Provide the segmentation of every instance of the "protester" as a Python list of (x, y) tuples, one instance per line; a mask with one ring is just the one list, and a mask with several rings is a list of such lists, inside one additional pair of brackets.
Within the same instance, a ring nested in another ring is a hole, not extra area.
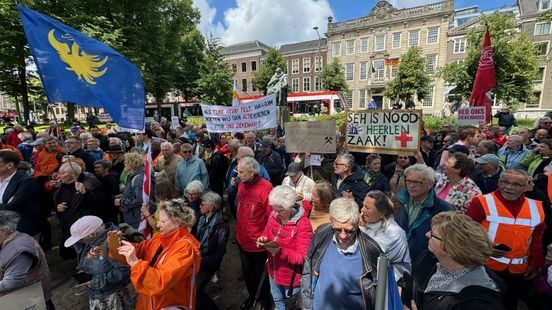
[(505, 288), (501, 280), (491, 272), (486, 270), (484, 265), (493, 252), (492, 246), (484, 229), (469, 217), (463, 214), (449, 211), (437, 214), (431, 221), (431, 229), (426, 234), (429, 252), (424, 252), (416, 261), (413, 267), (412, 281), (407, 281), (403, 291), (403, 301), (407, 308), (414, 308), (428, 310), (455, 309), (479, 309), (500, 310), (504, 309), (501, 299), (501, 294)]
[(404, 170), (410, 165), (410, 161), (408, 156), (404, 155), (398, 155), (395, 161), (389, 164), (384, 167), (383, 172), (389, 181), (389, 191), (396, 194), (403, 188), (405, 187), (404, 176)]
[(482, 156), (475, 159), (476, 167), (471, 177), (479, 189), (481, 190), (482, 194), (487, 194), (494, 191), (498, 188), (498, 181), (501, 174), (503, 170), (500, 166), (500, 160), (498, 156), (491, 154), (487, 154)]
[(390, 198), (384, 193), (378, 190), (374, 190), (367, 193), (360, 212), (360, 229), (376, 241), (389, 259), (394, 271), (395, 280), (399, 281), (403, 276), (404, 273), (411, 273), (411, 262), (406, 235), (404, 230), (395, 222), (393, 215), (395, 211), (394, 206)]
[(501, 105), (499, 111), (497, 111), (493, 117), (498, 118), (498, 125), (506, 128), (505, 129), (506, 134), (509, 134), (512, 127), (518, 125), (514, 115), (509, 111), (509, 107), (505, 105)]
[(126, 241), (121, 241), (121, 245), (118, 249), (118, 253), (124, 256), (131, 271), (131, 281), (138, 295), (135, 309), (140, 310), (160, 309), (172, 307), (176, 309), (195, 309), (195, 287), (194, 280), (200, 269), (201, 257), (199, 252), (200, 244), (189, 231), (196, 221), (193, 210), (187, 207), (182, 199), (175, 199), (159, 202), (159, 220), (158, 224), (159, 232), (152, 239), (133, 244)]
[(272, 150), (273, 144), (271, 138), (263, 138), (261, 145), (258, 148), (255, 158), (259, 164), (263, 165), (267, 170), (270, 177), (270, 181), (274, 187), (281, 184), (284, 177), (284, 162), (280, 155)]
[(225, 155), (221, 152), (216, 149), (212, 141), (206, 140), (203, 145), (205, 152), (205, 156), (204, 161), (209, 174), (209, 185), (211, 190), (217, 193), (221, 196), (223, 195), (224, 187), (225, 175), (228, 168), (229, 161)]
[(336, 197), (334, 192), (330, 183), (326, 181), (317, 181), (312, 190), (311, 201), (303, 200), (303, 207), (306, 211), (312, 227), (312, 231), (316, 231), (319, 226), (326, 223), (330, 223), (330, 219), (329, 208), (331, 203)]
[(481, 140), (478, 144), (475, 150), (476, 154), (476, 158), (487, 154), (492, 154), (497, 155), (498, 151), (498, 146), (491, 140)]
[(526, 169), (523, 165), (523, 160), (531, 152), (523, 144), (523, 137), (518, 135), (512, 135), (507, 138), (506, 144), (498, 151), (498, 155), (501, 159), (504, 164), (504, 168), (509, 169)]
[(437, 156), (437, 154), (435, 148), (434, 149), (435, 143), (435, 138), (429, 135), (425, 135), (421, 137), (420, 151), (424, 160), (425, 164), (431, 167), (434, 167)]
[(227, 219), (222, 210), (222, 197), (214, 192), (207, 192), (201, 199), (201, 216), (198, 222), (196, 236), (201, 245), (200, 252), (202, 258), (200, 271), (196, 278), (197, 306), (198, 309), (212, 309), (213, 302), (204, 291), (205, 286), (207, 285), (213, 276), (219, 269), (226, 251), (226, 247), (230, 232), (230, 228)]
[(92, 153), (83, 150), (83, 145), (82, 140), (78, 137), (68, 137), (65, 141), (66, 149), (69, 155), (82, 159), (86, 165), (86, 171), (91, 172), (89, 173), (94, 173), (94, 163), (96, 159)]
[(331, 223), (320, 226), (316, 232), (309, 247), (304, 264), (301, 282), (301, 297), (303, 309), (373, 309), (375, 305), (375, 296), (377, 276), (377, 258), (381, 255), (382, 251), (376, 242), (366, 234), (362, 233), (359, 228), (359, 207), (352, 198), (338, 198), (331, 203), (330, 210)]
[(104, 201), (105, 205), (101, 207), (100, 216), (104, 222), (110, 222), (116, 224), (118, 223), (118, 208), (114, 204), (114, 200), (119, 193), (118, 176), (116, 172), (112, 171), (112, 165), (111, 161), (105, 160), (99, 160), (94, 163), (95, 174), (97, 178), (101, 183), (103, 188), (104, 197)]
[(18, 225), (19, 215), (12, 211), (1, 210), (0, 215), (0, 268), (2, 271), (2, 276), (0, 280), (0, 297), (15, 290), (28, 286), (37, 282), (41, 283), (47, 310), (51, 310), (55, 309), (51, 299), (52, 295), (50, 273), (44, 253), (35, 239), (26, 234), (16, 230)]
[(265, 264), (267, 257), (266, 249), (257, 247), (256, 243), (258, 238), (261, 236), (272, 210), (268, 200), (269, 194), (272, 189), (271, 183), (259, 176), (259, 164), (253, 158), (245, 157), (239, 160), (237, 168), (238, 176), (241, 180), (238, 186), (237, 201), (237, 210), (236, 239), (239, 251), (242, 270), (248, 294), (248, 298), (240, 305), (240, 309), (249, 309), (255, 301), (255, 297), (258, 287), (260, 287), (260, 295), (258, 300), (263, 308), (270, 309), (271, 302), (266, 279), (261, 284), (261, 279), (265, 268)]
[(133, 293), (127, 286), (130, 282), (130, 270), (128, 266), (117, 261), (106, 259), (108, 253), (103, 253), (104, 248), (103, 246), (107, 241), (108, 232), (115, 232), (119, 229), (112, 223), (104, 223), (101, 218), (94, 216), (83, 216), (71, 226), (71, 236), (65, 241), (64, 246), (69, 247), (73, 246), (78, 256), (78, 264), (77, 268), (78, 272), (91, 276), (91, 280), (77, 285), (77, 287), (88, 287), (89, 305), (91, 310), (112, 310), (133, 309), (134, 304)]
[(382, 174), (381, 169), (381, 157), (376, 154), (369, 154), (366, 158), (366, 169), (364, 175), (364, 180), (368, 186), (368, 191), (377, 190), (383, 191), (385, 192), (389, 190), (389, 183), (387, 178)]
[[(195, 212), (196, 218), (199, 218), (201, 214), (200, 209), (202, 198), (206, 191), (201, 182), (197, 180), (189, 182), (186, 188), (184, 194), (184, 198), (189, 207)], [(196, 230), (196, 226), (194, 226), (191, 233), (195, 234)]]
[(528, 168), (526, 169), (532, 177), (540, 173), (552, 171), (552, 167), (549, 165), (552, 161), (552, 139), (546, 139), (542, 140), (538, 147), (533, 150), (523, 161), (523, 165)]
[(184, 143), (181, 147), (181, 151), (183, 154), (183, 158), (178, 164), (176, 169), (175, 178), (175, 186), (179, 193), (184, 194), (186, 187), (188, 183), (194, 180), (198, 180), (202, 182), (204, 188), (209, 188), (209, 175), (203, 160), (193, 155), (192, 154), (192, 147), (189, 143)]
[(530, 177), (525, 171), (516, 169), (504, 170), (499, 180), (499, 188), (491, 194), (477, 196), (468, 207), (466, 214), (482, 225), (489, 234), (489, 238), (494, 247), (493, 255), (486, 265), (502, 278), (508, 287), (507, 291), (504, 297), (504, 304), (507, 309), (517, 309), (518, 297), (524, 296), (530, 287), (526, 280), (533, 280), (544, 263), (543, 256), (542, 236), (544, 228), (544, 213), (541, 202), (523, 197), (523, 194), (526, 190)]
[(174, 153), (174, 149), (172, 143), (168, 142), (163, 142), (161, 145), (161, 149), (162, 155), (157, 161), (154, 167), (155, 172), (165, 171), (170, 181), (174, 184), (177, 166), (182, 159), (180, 155)]
[[(271, 294), (277, 310), (285, 310), (285, 306), (284, 301), (287, 297), (300, 292), (300, 286), (303, 261), (312, 238), (313, 234), (310, 223), (302, 206), (296, 202), (296, 192), (292, 188), (285, 185), (275, 187), (270, 193), (269, 198), (269, 203), (272, 207), (273, 211), (262, 234), (257, 240), (260, 247), (264, 247), (269, 253), (267, 267), (271, 290)], [(292, 292), (288, 292), (291, 288)]]
[(313, 180), (304, 174), (301, 169), (301, 164), (293, 162), (288, 167), (286, 172), (286, 176), (281, 183), (294, 189), (296, 193), (296, 197), (297, 201), (307, 200), (311, 201), (312, 189), (315, 184)]
[(435, 192), (437, 197), (447, 202), (452, 205), (457, 209), (464, 212), (467, 204), (477, 195), (481, 194), (481, 191), (471, 178), (469, 176), (472, 172), (474, 168), (474, 161), (470, 159), (465, 155), (461, 153), (452, 153), (443, 166), (443, 173), (437, 174), (437, 182), (435, 186)]
[(141, 208), (143, 200), (142, 196), (144, 175), (144, 157), (140, 154), (131, 152), (125, 155), (125, 169), (129, 175), (127, 183), (120, 197), (114, 199), (114, 205), (119, 208), (122, 218), (122, 222), (126, 223), (137, 230), (141, 220)]
[(338, 155), (334, 162), (334, 171), (335, 175), (332, 182), (332, 186), (337, 197), (354, 198), (358, 205), (361, 205), (364, 198), (368, 190), (368, 186), (364, 181), (362, 171), (355, 164), (354, 158), (351, 154), (345, 153), (347, 154)]
[(434, 187), (436, 175), (433, 169), (422, 164), (416, 164), (405, 169), (405, 177), (406, 187), (397, 194), (397, 198), (400, 205), (395, 215), (395, 219), (401, 228), (405, 230), (409, 245), (409, 249), (412, 260), (415, 260), (419, 253), (427, 247), (427, 238), (425, 238), (425, 233), (430, 230), (430, 222), (432, 217), (441, 212), (445, 211), (454, 210), (454, 207), (436, 196)]

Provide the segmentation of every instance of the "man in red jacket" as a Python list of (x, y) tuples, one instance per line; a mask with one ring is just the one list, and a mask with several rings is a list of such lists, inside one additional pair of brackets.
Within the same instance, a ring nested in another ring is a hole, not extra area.
[[(268, 202), (268, 197), (272, 189), (271, 183), (259, 176), (259, 164), (254, 158), (244, 157), (239, 162), (237, 166), (238, 177), (240, 178), (237, 194), (237, 214), (236, 237), (240, 253), (240, 257), (244, 279), (249, 296), (240, 306), (241, 309), (250, 309), (255, 301), (255, 295), (265, 269), (265, 263), (267, 258), (267, 254), (264, 248), (257, 246), (256, 241), (262, 234), (272, 210)], [(269, 293), (268, 278), (265, 278), (262, 284), (261, 293), (258, 300), (261, 304), (261, 309), (271, 309), (272, 302)]]

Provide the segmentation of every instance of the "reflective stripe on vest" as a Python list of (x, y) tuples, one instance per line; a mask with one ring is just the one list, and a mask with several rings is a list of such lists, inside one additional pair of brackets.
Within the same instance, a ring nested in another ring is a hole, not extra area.
[(486, 216), (487, 221), (489, 221), (489, 227), (488, 234), (491, 242), (494, 242), (499, 225), (500, 224), (527, 226), (533, 229), (540, 223), (542, 222), (538, 209), (537, 205), (535, 200), (527, 198), (526, 199), (528, 203), (530, 211), (531, 219), (519, 218), (515, 218), (499, 216), (495, 202), (492, 194), (485, 194), (484, 197), (487, 203), (489, 211), (489, 215)]

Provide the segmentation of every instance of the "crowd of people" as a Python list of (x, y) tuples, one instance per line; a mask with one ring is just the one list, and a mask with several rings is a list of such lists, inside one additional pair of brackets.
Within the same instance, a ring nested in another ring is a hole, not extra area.
[[(305, 167), (307, 154), (288, 153), (280, 130), (228, 134), (208, 132), (205, 127), (183, 123), (177, 128), (170, 128), (167, 122), (151, 122), (141, 134), (118, 132), (116, 126), (82, 128), (76, 123), (67, 134), (53, 121), (46, 130), (35, 132), (32, 128), (10, 127), (0, 143), (0, 260), (0, 296), (40, 280), (48, 309), (56, 308), (51, 298), (50, 276), (44, 252), (53, 250), (51, 217), (54, 213), (60, 223), (61, 243), (57, 245), (61, 258), (76, 260), (75, 286), (88, 292), (90, 309), (217, 309), (206, 288), (223, 264), (229, 239), (237, 245), (243, 283), (248, 295), (239, 308), (288, 309), (299, 300), (302, 309), (373, 309), (378, 281), (377, 259), (382, 255), (389, 257), (391, 281), (395, 281), (406, 309), (516, 309), (520, 299), (532, 309), (552, 308), (552, 120), (546, 116), (539, 119), (536, 129), (520, 128), (506, 115), (502, 125), (456, 128), (449, 123), (433, 134), (424, 128), (419, 151), (412, 154), (387, 155), (348, 152), (344, 136), (338, 131), (335, 154), (323, 154), (321, 165)], [(151, 175), (149, 201), (144, 202), (144, 180)], [(230, 223), (235, 222), (235, 235), (230, 236)], [(151, 172), (147, 170), (148, 151), (151, 156)]]

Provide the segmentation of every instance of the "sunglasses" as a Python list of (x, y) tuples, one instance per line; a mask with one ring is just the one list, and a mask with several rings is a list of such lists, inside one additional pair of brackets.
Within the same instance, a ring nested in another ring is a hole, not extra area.
[(332, 227), (332, 229), (334, 232), (334, 233), (338, 234), (342, 232), (343, 232), (347, 235), (351, 235), (355, 233), (357, 231), (354, 229), (338, 228)]

